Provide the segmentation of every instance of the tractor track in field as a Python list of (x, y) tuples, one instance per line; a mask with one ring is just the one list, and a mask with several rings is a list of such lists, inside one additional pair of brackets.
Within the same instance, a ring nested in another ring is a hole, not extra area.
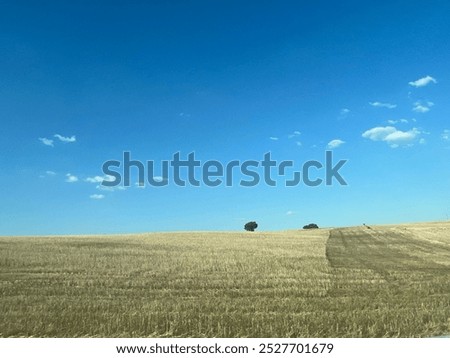
[[(358, 229), (352, 228), (350, 229), (334, 229), (330, 231), (330, 235), (326, 247), (326, 256), (332, 268), (343, 267), (356, 267), (371, 269), (383, 275), (390, 269), (401, 270), (409, 270), (413, 269), (425, 271), (436, 269), (441, 270), (447, 268), (446, 266), (417, 256), (417, 253), (432, 255), (435, 254), (444, 254), (448, 255), (450, 261), (450, 252), (448, 246), (433, 243), (415, 239), (404, 234), (390, 230), (380, 230)], [(383, 261), (382, 268), (377, 261)]]
[(342, 276), (344, 272), (369, 272), (373, 279), (381, 279), (392, 287), (398, 287), (402, 285), (402, 276), (410, 272), (420, 281), (450, 274), (450, 267), (432, 260), (433, 255), (448, 255), (450, 260), (450, 252), (447, 246), (433, 243), (407, 236), (407, 234), (390, 229), (344, 228), (331, 230), (326, 246), (326, 257), (332, 270), (334, 283), (330, 287), (331, 292), (335, 286), (342, 286)]
[[(424, 327), (421, 336), (447, 338), (450, 325), (448, 298), (450, 294), (450, 264), (450, 245), (430, 240), (398, 228), (381, 228), (371, 229), (364, 227), (331, 229), (326, 244), (326, 258), (329, 264), (331, 277), (327, 295), (339, 303), (337, 307), (331, 303), (328, 309), (333, 312), (343, 305), (353, 309), (352, 317), (358, 317), (361, 329), (368, 329), (360, 335), (378, 337), (402, 335), (409, 336), (400, 331), (396, 332), (392, 327), (401, 320), (416, 321), (417, 325)], [(441, 307), (437, 310), (431, 310), (430, 306)], [(428, 326), (432, 319), (434, 327)]]

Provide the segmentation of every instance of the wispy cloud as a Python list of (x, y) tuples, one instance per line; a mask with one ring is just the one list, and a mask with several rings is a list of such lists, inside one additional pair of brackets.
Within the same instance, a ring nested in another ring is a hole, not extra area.
[(76, 136), (74, 135), (70, 137), (65, 137), (59, 134), (55, 134), (54, 137), (58, 139), (62, 142), (69, 143), (76, 142)]
[(425, 113), (429, 111), (430, 111), (430, 109), (434, 104), (433, 102), (429, 101), (424, 102), (420, 101), (418, 101), (414, 103), (413, 111), (420, 113)]
[(369, 139), (373, 141), (383, 141), (390, 145), (391, 147), (395, 148), (402, 144), (411, 144), (421, 133), (416, 127), (408, 131), (402, 131), (392, 126), (387, 126), (385, 127), (375, 127), (366, 131), (362, 135), (362, 137)]
[(345, 143), (345, 141), (343, 141), (340, 139), (333, 139), (335, 140), (331, 140), (327, 145), (327, 148), (332, 149), (333, 149), (337, 148)]
[(277, 137), (269, 137), (270, 140), (274, 141), (278, 141), (280, 139)]
[(296, 212), (290, 210), (286, 212), (286, 215), (289, 216), (296, 214), (294, 213)]
[(99, 185), (96, 186), (96, 189), (103, 191), (111, 192), (118, 191), (126, 190), (126, 188), (122, 185), (111, 186), (107, 186), (99, 184)]
[[(76, 136), (66, 137), (63, 136), (59, 134), (55, 134), (53, 137), (57, 138), (60, 141), (66, 143), (72, 143), (76, 141)], [(37, 139), (42, 142), (45, 145), (49, 146), (54, 147), (54, 141), (53, 139), (49, 139), (44, 137), (41, 137)]]
[(370, 105), (374, 107), (385, 108), (392, 109), (397, 107), (397, 105), (395, 104), (385, 103), (376, 101), (374, 102), (369, 102)]
[(39, 175), (40, 178), (52, 177), (56, 175), (56, 172), (48, 170), (43, 174)]
[(115, 179), (115, 177), (110, 175), (106, 175), (100, 176), (96, 175), (98, 176), (88, 177), (84, 180), (86, 182), (98, 184), (97, 186), (96, 184), (96, 189), (104, 191), (113, 192), (119, 190), (124, 190), (126, 189), (123, 185), (119, 185), (111, 186), (102, 185), (102, 183), (107, 182), (113, 182)]
[(289, 139), (300, 136), (301, 134), (301, 132), (299, 131), (295, 131), (287, 136), (289, 137), (287, 138), (291, 138)]
[(426, 86), (431, 83), (437, 83), (437, 80), (434, 78), (428, 75), (415, 81), (413, 81), (409, 82), (409, 85), (416, 87), (422, 87)]
[(105, 198), (105, 195), (101, 194), (94, 194), (90, 195), (90, 198), (95, 200), (99, 200)]
[(300, 147), (303, 145), (301, 141), (296, 141), (296, 145)]
[(115, 178), (113, 176), (109, 175), (105, 175), (103, 176), (99, 176), (89, 177), (85, 179), (86, 182), (95, 183), (101, 183), (104, 181), (114, 181)]
[(450, 130), (446, 129), (445, 129), (441, 135), (441, 138), (446, 141), (450, 141)]
[(387, 123), (394, 125), (394, 124), (401, 123), (406, 123), (410, 122), (406, 119), (399, 119), (397, 120), (388, 120)]
[(350, 113), (351, 112), (350, 109), (346, 108), (342, 108), (341, 110), (340, 108), (339, 114), (337, 118), (339, 120), (341, 120), (347, 118), (347, 117)]
[(44, 145), (54, 147), (54, 141), (50, 139), (43, 137), (45, 138), (43, 138), (41, 137), (37, 139), (42, 142)]
[(69, 183), (73, 183), (78, 181), (79, 180), (78, 177), (69, 173), (66, 174), (66, 179), (65, 181)]

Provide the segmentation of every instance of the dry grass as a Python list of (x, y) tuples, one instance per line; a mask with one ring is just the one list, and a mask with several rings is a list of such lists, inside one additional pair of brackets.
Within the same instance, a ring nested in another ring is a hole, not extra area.
[(450, 225), (444, 223), (389, 227), (353, 228), (326, 230), (249, 233), (171, 233), (100, 237), (0, 237), (0, 336), (78, 337), (85, 336), (118, 337), (348, 337), (416, 337), (442, 334), (450, 331)]

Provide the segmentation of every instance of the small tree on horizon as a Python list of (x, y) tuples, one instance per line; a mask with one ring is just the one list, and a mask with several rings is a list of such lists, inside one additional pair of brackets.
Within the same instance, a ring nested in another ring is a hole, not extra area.
[(303, 226), (303, 229), (317, 229), (319, 228), (317, 224), (313, 223)]
[(258, 225), (255, 221), (251, 221), (251, 222), (246, 223), (244, 227), (245, 230), (247, 231), (251, 231), (251, 232), (255, 231), (255, 230), (258, 226)]

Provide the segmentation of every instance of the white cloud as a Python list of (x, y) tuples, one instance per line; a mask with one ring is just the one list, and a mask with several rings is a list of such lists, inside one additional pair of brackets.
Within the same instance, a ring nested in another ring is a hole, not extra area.
[(345, 143), (345, 142), (339, 139), (333, 139), (335, 140), (331, 140), (328, 144), (327, 147), (330, 149), (334, 149), (339, 147), (340, 146)]
[(39, 178), (44, 178), (54, 176), (56, 175), (56, 172), (48, 170), (46, 172), (45, 170), (45, 175), (43, 174), (39, 175)]
[(426, 140), (423, 138), (422, 137), (419, 141), (419, 144), (423, 144), (421, 145), (426, 144)]
[(70, 137), (65, 137), (59, 134), (56, 134), (53, 136), (63, 142), (67, 143), (76, 142), (76, 136), (74, 135)]
[(396, 148), (401, 144), (408, 145), (418, 137), (421, 133), (416, 127), (408, 131), (401, 131), (394, 127), (390, 126), (385, 127), (375, 127), (366, 131), (362, 135), (362, 137), (369, 139), (373, 141), (383, 141), (388, 143), (391, 147)]
[(99, 200), (104, 198), (106, 196), (102, 194), (93, 194), (91, 195), (90, 196), (91, 199)]
[(365, 138), (367, 138), (373, 141), (383, 141), (390, 134), (396, 131), (396, 128), (391, 126), (386, 126), (388, 127), (375, 127), (364, 132), (362, 135)]
[(296, 214), (294, 212), (289, 210), (289, 211), (286, 212), (286, 215), (289, 216)]
[(429, 111), (430, 109), (431, 108), (418, 104), (413, 108), (413, 111), (420, 113), (425, 113)]
[(445, 129), (441, 135), (441, 138), (446, 141), (450, 141), (450, 130), (446, 129), (446, 131)]
[(302, 146), (302, 142), (300, 141), (296, 141), (296, 145), (300, 147)]
[(65, 181), (69, 183), (77, 182), (79, 180), (78, 177), (69, 173), (66, 174), (66, 179)]
[(93, 177), (89, 177), (84, 180), (87, 182), (94, 183), (98, 183), (103, 182), (104, 178), (101, 176), (95, 176)]
[(278, 141), (280, 139), (277, 137), (269, 137), (269, 139), (274, 141)]
[(44, 145), (53, 147), (54, 145), (53, 143), (54, 141), (50, 139), (46, 138), (38, 138), (38, 140), (42, 142)]
[(111, 182), (115, 181), (115, 177), (110, 175), (106, 175), (100, 176), (96, 175), (98, 176), (88, 177), (84, 181), (91, 183), (96, 183), (96, 189), (103, 191), (113, 192), (119, 190), (125, 190), (126, 188), (122, 185), (118, 185), (110, 186), (102, 185), (103, 182)]
[(346, 108), (342, 108), (341, 110), (340, 108), (339, 114), (337, 118), (339, 120), (341, 120), (347, 118), (347, 117), (350, 113), (351, 112), (350, 109)]
[[(56, 134), (53, 136), (59, 140), (59, 141), (67, 143), (75, 142), (76, 141), (76, 137), (74, 136), (69, 137), (65, 137), (61, 135), (57, 134)], [(44, 137), (41, 137), (37, 139), (42, 142), (45, 145), (54, 147), (54, 141), (53, 139), (49, 139)]]
[(410, 122), (406, 119), (399, 119), (397, 120), (389, 120), (387, 121), (388, 123), (393, 125), (399, 123), (406, 123)]
[(378, 107), (392, 109), (397, 107), (397, 105), (396, 104), (384, 103), (376, 101), (377, 102), (369, 102), (370, 105), (374, 107)]
[(105, 186), (100, 184), (96, 186), (96, 189), (103, 191), (113, 192), (119, 190), (123, 190), (127, 189), (122, 185), (109, 186)]
[(416, 87), (423, 87), (431, 83), (437, 83), (437, 80), (434, 78), (428, 75), (415, 81), (413, 81), (409, 82), (409, 85)]
[(406, 141), (410, 141), (416, 137), (416, 136), (421, 133), (415, 128), (411, 130), (406, 132), (400, 130), (396, 130), (395, 132), (388, 134), (384, 140), (388, 142), (393, 142), (393, 143), (397, 142)]
[(101, 183), (104, 181), (114, 181), (115, 179), (115, 177), (110, 175), (105, 175), (103, 176), (99, 176), (89, 177), (85, 179), (86, 182), (95, 183)]
[(301, 135), (301, 132), (299, 131), (295, 131), (289, 135), (288, 134), (288, 138), (293, 138)]
[(430, 109), (430, 107), (434, 106), (434, 103), (430, 101), (422, 102), (423, 101), (418, 101), (414, 103), (413, 111), (420, 113), (425, 113), (429, 111)]

